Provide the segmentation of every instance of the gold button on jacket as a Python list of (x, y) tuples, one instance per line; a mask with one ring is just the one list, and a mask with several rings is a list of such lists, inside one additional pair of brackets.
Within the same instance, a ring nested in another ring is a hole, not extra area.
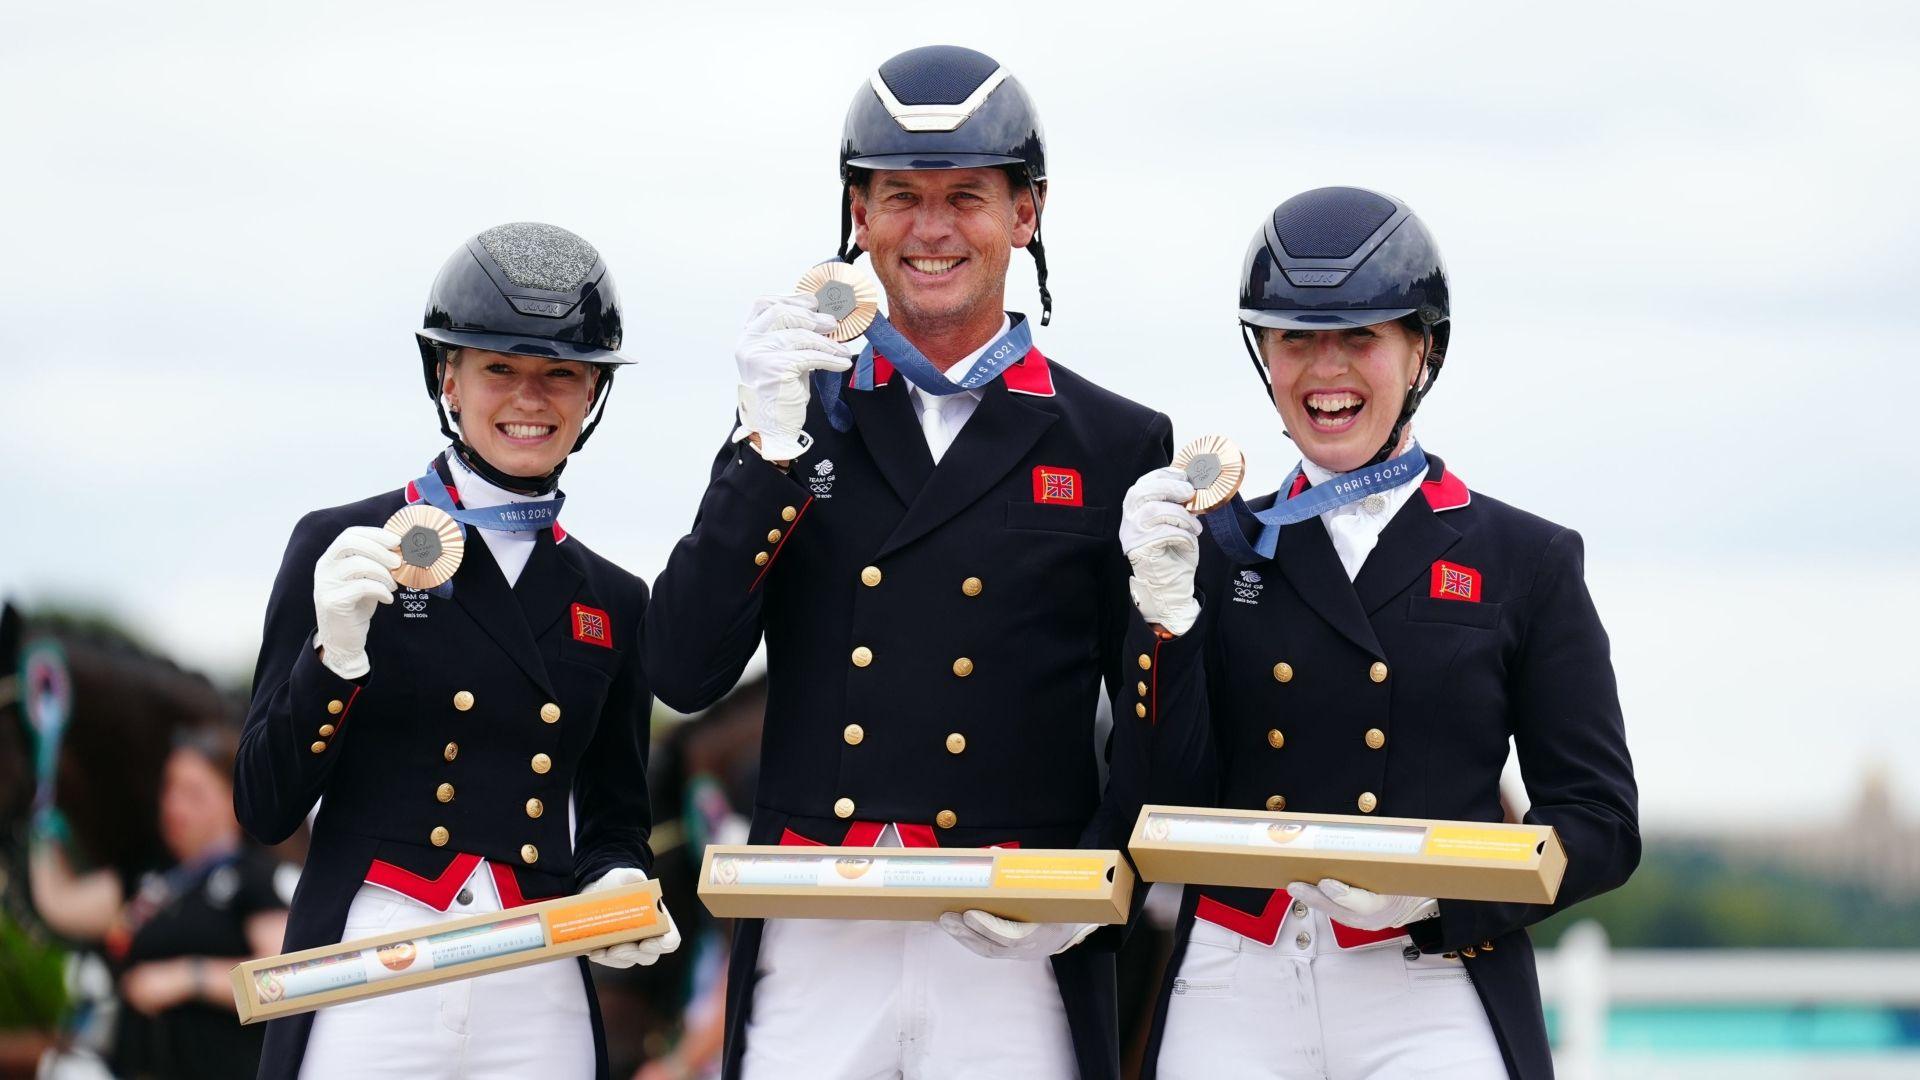
[(851, 654), (852, 663), (857, 667), (864, 668), (870, 665), (873, 659), (873, 654), (871, 649), (865, 646), (859, 646), (854, 649)]
[(957, 755), (963, 753), (967, 744), (963, 734), (956, 732), (948, 735), (945, 741), (945, 746), (949, 753)]
[(328, 744), (323, 741), (314, 741), (310, 747), (310, 751), (314, 754), (319, 754), (324, 752), (327, 748)]
[(435, 826), (430, 833), (430, 841), (434, 847), (443, 847), (447, 845), (450, 839), (449, 830), (443, 826)]
[(843, 739), (849, 746), (857, 746), (861, 744), (864, 738), (864, 728), (858, 724), (847, 724), (843, 730)]
[(1365, 734), (1364, 738), (1366, 746), (1375, 750), (1381, 749), (1385, 745), (1386, 739), (1385, 733), (1381, 729), (1375, 728), (1369, 728)]
[(328, 701), (327, 710), (330, 715), (339, 715), (344, 709), (344, 702), (338, 699)]
[(529, 798), (525, 804), (525, 811), (528, 817), (534, 819), (541, 817), (544, 812), (544, 806), (542, 801), (538, 798)]
[(836, 817), (843, 819), (850, 818), (854, 813), (856, 808), (854, 802), (849, 798), (843, 797), (836, 800), (833, 808)]
[(1143, 681), (1136, 683), (1137, 694), (1143, 697), (1148, 694), (1148, 685)]
[(769, 552), (761, 551), (754, 556), (754, 563), (758, 566), (765, 566), (770, 560)]
[(1369, 678), (1375, 683), (1382, 683), (1388, 678), (1388, 667), (1384, 662), (1376, 661), (1369, 667)]
[(1270, 729), (1267, 734), (1267, 741), (1271, 748), (1278, 749), (1283, 748), (1285, 743), (1285, 738), (1283, 733), (1278, 729)]
[(983, 590), (983, 581), (979, 578), (970, 576), (964, 580), (961, 587), (964, 594), (969, 597), (979, 596)]
[(860, 572), (860, 579), (867, 587), (875, 587), (880, 584), (884, 576), (881, 570), (875, 566), (867, 566)]
[(785, 506), (781, 512), (781, 519), (786, 522), (792, 522), (797, 516), (797, 508), (793, 506)]
[(318, 734), (324, 738), (330, 737), (334, 734), (336, 729), (333, 724), (323, 724), (318, 730)]
[(457, 711), (467, 711), (471, 709), (475, 702), (474, 696), (470, 691), (460, 690), (453, 697), (453, 704)]
[(443, 749), (443, 757), (448, 762), (452, 762), (456, 759), (459, 752), (459, 748), (457, 742), (448, 742)]
[(551, 758), (546, 753), (537, 753), (532, 758), (530, 764), (532, 771), (538, 774), (544, 774), (550, 771), (552, 764)]
[(549, 702), (542, 705), (539, 712), (540, 719), (544, 722), (549, 724), (557, 722), (561, 716), (561, 709), (557, 704)]
[(782, 531), (776, 528), (769, 531), (766, 538), (768, 543), (773, 544), (778, 543), (782, 536)]
[(1152, 665), (1151, 657), (1147, 654), (1141, 653), (1136, 661), (1141, 670), (1149, 670)]
[(942, 809), (936, 816), (936, 824), (943, 829), (952, 829), (957, 823), (957, 816), (953, 811)]
[(1294, 675), (1294, 670), (1290, 663), (1282, 661), (1275, 664), (1272, 670), (1274, 679), (1282, 684), (1290, 682)]
[(1283, 811), (1286, 806), (1286, 800), (1283, 796), (1277, 795), (1272, 795), (1266, 801), (1266, 808), (1270, 811)]
[(520, 850), (520, 856), (525, 863), (532, 864), (538, 862), (539, 854), (537, 847), (532, 844), (524, 844)]
[(450, 783), (441, 783), (436, 790), (436, 797), (439, 802), (444, 803), (450, 803), (455, 798), (455, 787)]
[(1357, 801), (1358, 808), (1364, 813), (1371, 813), (1377, 808), (1378, 802), (1377, 798), (1372, 792), (1362, 792)]
[(1136, 717), (1143, 718), (1147, 717), (1147, 709), (1144, 703), (1135, 703)]
[(953, 663), (952, 668), (954, 674), (959, 677), (968, 677), (974, 670), (974, 663), (969, 657), (958, 657)]

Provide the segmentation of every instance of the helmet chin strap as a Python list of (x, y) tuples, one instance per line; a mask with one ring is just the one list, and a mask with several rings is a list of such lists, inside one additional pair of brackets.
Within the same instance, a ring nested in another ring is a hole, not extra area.
[(1423, 399), (1437, 379), (1444, 360), (1444, 354), (1435, 352), (1432, 328), (1423, 322), (1422, 368), (1426, 376), (1424, 383), (1418, 381), (1408, 389), (1399, 415), (1387, 439), (1365, 467), (1378, 464), (1388, 459), (1398, 450), (1405, 427), (1409, 423)]

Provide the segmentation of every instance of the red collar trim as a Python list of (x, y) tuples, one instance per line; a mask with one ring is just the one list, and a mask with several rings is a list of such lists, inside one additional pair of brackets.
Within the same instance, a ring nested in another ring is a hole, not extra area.
[[(1051, 398), (1056, 392), (1048, 359), (1035, 347), (1027, 355), (1007, 368), (1000, 376), (1009, 392)], [(892, 364), (876, 352), (873, 359), (874, 388), (878, 389), (888, 384), (895, 370)]]
[(1056, 393), (1048, 359), (1036, 348), (1032, 348), (1027, 355), (1004, 371), (1001, 377), (1010, 392), (1051, 398)]
[(1423, 482), (1420, 490), (1433, 512), (1440, 512), (1466, 507), (1471, 501), (1471, 493), (1465, 482), (1443, 467), (1441, 477)]
[[(409, 481), (406, 486), (405, 491), (406, 502), (411, 505), (419, 503), (423, 500), (414, 481)], [(460, 497), (456, 488), (449, 483), (445, 488), (449, 497), (456, 506), (460, 506)]]

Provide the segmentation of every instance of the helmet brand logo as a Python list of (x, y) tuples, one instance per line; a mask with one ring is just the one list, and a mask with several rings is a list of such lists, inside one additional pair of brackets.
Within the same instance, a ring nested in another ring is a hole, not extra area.
[(520, 297), (510, 297), (510, 301), (515, 309), (523, 314), (561, 317), (567, 314), (571, 305), (559, 302)]
[(1335, 286), (1343, 281), (1350, 271), (1333, 269), (1307, 269), (1305, 270), (1287, 270), (1286, 275), (1290, 282), (1297, 286)]

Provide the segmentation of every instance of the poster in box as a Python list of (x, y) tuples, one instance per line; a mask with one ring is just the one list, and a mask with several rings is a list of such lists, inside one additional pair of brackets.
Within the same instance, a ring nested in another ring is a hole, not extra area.
[(342, 1003), (578, 955), (615, 944), (666, 934), (671, 922), (660, 915), (658, 883), (649, 881), (586, 895), (571, 896), (322, 947), (249, 961), (232, 968), (231, 979), (240, 1022), (252, 1023)]
[(711, 913), (720, 918), (820, 918), (934, 921), (943, 913), (975, 908), (1022, 921), (1124, 923), (1134, 883), (1131, 869), (1118, 851), (1063, 849), (930, 849), (748, 845), (709, 846), (700, 872), (699, 894)]
[(1330, 877), (1376, 892), (1458, 899), (1552, 903), (1565, 868), (1565, 854), (1551, 826), (1390, 818), (1150, 805), (1142, 808), (1128, 850), (1145, 880), (1267, 888)]

